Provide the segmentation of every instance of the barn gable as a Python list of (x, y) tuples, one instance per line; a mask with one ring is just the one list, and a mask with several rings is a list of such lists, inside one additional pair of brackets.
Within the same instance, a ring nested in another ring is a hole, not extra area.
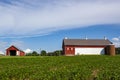
[(106, 54), (110, 54), (110, 48), (111, 50), (110, 46), (113, 46), (112, 51), (111, 55), (112, 54), (115, 54), (115, 49), (113, 43), (112, 45), (112, 41), (111, 43), (108, 39), (64, 39), (63, 42), (63, 46), (62, 44), (63, 50), (64, 55), (95, 55)]

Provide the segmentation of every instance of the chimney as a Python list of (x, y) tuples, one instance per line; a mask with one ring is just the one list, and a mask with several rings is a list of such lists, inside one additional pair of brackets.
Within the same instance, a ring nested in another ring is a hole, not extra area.
[(87, 36), (86, 35), (85, 39), (88, 40)]
[(68, 37), (63, 38), (66, 39), (68, 39)]
[(104, 40), (107, 40), (107, 38), (108, 37), (104, 36)]

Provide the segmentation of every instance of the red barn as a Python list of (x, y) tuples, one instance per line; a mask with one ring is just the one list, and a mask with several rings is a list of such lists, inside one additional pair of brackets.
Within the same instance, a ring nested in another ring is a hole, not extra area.
[(63, 54), (66, 55), (101, 55), (102, 54), (115, 55), (115, 48), (113, 44), (112, 45), (112, 41), (111, 43), (108, 39), (67, 39), (67, 38), (63, 40), (63, 45), (62, 46), (63, 50)]
[(11, 46), (7, 49), (6, 50), (6, 55), (9, 56), (24, 56), (25, 54), (25, 52), (12, 45), (13, 46)]

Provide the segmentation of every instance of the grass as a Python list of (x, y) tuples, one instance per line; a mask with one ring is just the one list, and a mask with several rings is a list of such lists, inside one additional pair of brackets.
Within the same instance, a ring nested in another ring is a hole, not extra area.
[(22, 57), (14, 56), (16, 57), (4, 56), (0, 56), (0, 80), (119, 80), (120, 78), (120, 56), (114, 56), (96, 55), (90, 55), (86, 56), (82, 55), (83, 56), (61, 56), (57, 57), (53, 56), (54, 57), (42, 56), (26, 56)]

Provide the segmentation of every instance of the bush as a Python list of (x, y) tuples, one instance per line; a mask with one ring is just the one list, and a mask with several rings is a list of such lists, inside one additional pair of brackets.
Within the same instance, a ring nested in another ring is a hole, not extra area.
[(54, 56), (58, 56), (62, 55), (62, 51), (60, 50), (58, 50), (54, 52)]
[(39, 54), (35, 51), (33, 51), (32, 54), (32, 56), (39, 56)]
[(27, 53), (26, 56), (32, 56), (32, 53)]
[(31, 52), (33, 53), (27, 53), (26, 56), (39, 56), (39, 54), (35, 51)]
[(41, 52), (41, 56), (46, 56), (47, 54), (45, 50), (42, 50)]

